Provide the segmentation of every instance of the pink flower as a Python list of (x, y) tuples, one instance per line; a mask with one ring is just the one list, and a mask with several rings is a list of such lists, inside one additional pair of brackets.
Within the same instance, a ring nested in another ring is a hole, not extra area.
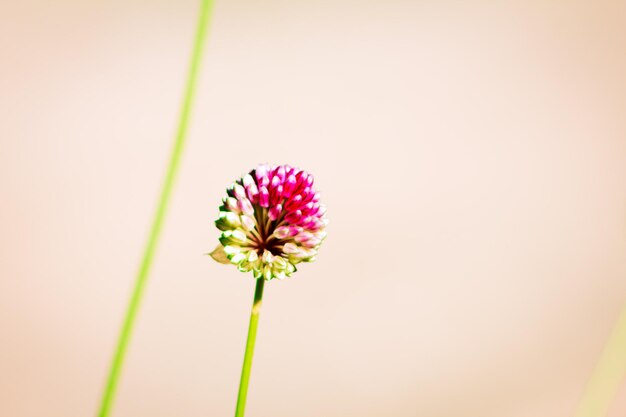
[(219, 239), (221, 244), (211, 255), (218, 262), (235, 264), (242, 273), (252, 271), (255, 278), (280, 279), (290, 276), (296, 271), (296, 263), (313, 261), (320, 245), (326, 236), (325, 227), (328, 222), (325, 216), (325, 207), (320, 204), (320, 197), (313, 187), (313, 177), (306, 172), (286, 165), (272, 166), (263, 164), (232, 184), (228, 189), (215, 224), (222, 232)]

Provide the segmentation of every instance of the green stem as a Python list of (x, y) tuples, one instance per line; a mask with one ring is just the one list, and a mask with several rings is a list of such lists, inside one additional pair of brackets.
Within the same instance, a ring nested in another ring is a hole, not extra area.
[(606, 344), (581, 400), (575, 417), (602, 417), (608, 414), (619, 390), (623, 383), (626, 376), (626, 308), (624, 308)]
[(265, 281), (263, 277), (256, 279), (256, 284), (253, 304), (251, 313), (247, 340), (245, 352), (238, 395), (235, 417), (243, 417), (245, 409), (248, 388), (255, 343), (258, 322), (262, 301), (263, 290)]
[(98, 417), (105, 417), (109, 416), (114, 399), (121, 371), (139, 307), (141, 302), (166, 213), (188, 130), (188, 127), (206, 35), (209, 24), (212, 5), (212, 0), (202, 0), (185, 91), (176, 135), (164, 181), (148, 239), (146, 243), (142, 260), (136, 276), (134, 289), (127, 310), (107, 379), (98, 413)]

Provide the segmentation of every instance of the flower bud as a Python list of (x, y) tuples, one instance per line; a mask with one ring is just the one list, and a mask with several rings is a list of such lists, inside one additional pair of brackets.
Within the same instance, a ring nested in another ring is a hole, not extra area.
[(259, 205), (264, 208), (270, 207), (269, 206), (269, 192), (267, 188), (268, 187), (262, 186), (259, 190)]
[(215, 223), (218, 229), (224, 231), (236, 228), (241, 225), (239, 218), (236, 213), (230, 212), (220, 212), (219, 216)]
[(244, 197), (238, 200), (238, 202), (239, 209), (246, 215), (253, 215), (254, 213), (254, 209), (251, 203), (247, 198)]
[(270, 208), (268, 215), (269, 218), (273, 221), (277, 220), (280, 215), (282, 211), (282, 205), (280, 204), (278, 204)]

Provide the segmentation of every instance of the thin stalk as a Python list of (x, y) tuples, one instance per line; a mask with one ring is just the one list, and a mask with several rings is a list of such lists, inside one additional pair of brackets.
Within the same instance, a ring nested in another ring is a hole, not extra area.
[(194, 98), (198, 75), (212, 8), (212, 0), (202, 0), (184, 96), (175, 139), (160, 196), (155, 213), (151, 229), (145, 247), (142, 260), (136, 276), (134, 289), (128, 307), (104, 389), (98, 415), (100, 417), (105, 417), (109, 416), (114, 399), (121, 371), (139, 307), (142, 299), (163, 224), (185, 142), (187, 134), (189, 121)]
[(259, 316), (262, 303), (262, 298), (265, 279), (262, 277), (256, 280), (256, 284), (253, 304), (251, 313), (247, 340), (245, 352), (238, 395), (235, 417), (243, 417), (245, 409), (248, 388), (254, 350)]
[(624, 308), (606, 344), (579, 404), (575, 417), (605, 417), (609, 412), (618, 392), (623, 385), (626, 375), (626, 308)]

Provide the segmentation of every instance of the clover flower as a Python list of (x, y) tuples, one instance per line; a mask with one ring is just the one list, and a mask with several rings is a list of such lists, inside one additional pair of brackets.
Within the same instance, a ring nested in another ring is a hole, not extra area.
[(253, 272), (254, 277), (269, 280), (274, 278), (283, 279), (292, 275), (296, 270), (296, 265), (301, 262), (310, 262), (314, 260), (318, 249), (326, 234), (324, 230), (328, 222), (325, 216), (325, 207), (319, 203), (320, 197), (313, 187), (313, 177), (306, 172), (286, 165), (272, 166), (262, 164), (228, 187), (226, 196), (215, 224), (222, 232), (219, 238), (220, 244), (216, 250), (210, 254), (218, 262), (235, 264), (241, 272)]

